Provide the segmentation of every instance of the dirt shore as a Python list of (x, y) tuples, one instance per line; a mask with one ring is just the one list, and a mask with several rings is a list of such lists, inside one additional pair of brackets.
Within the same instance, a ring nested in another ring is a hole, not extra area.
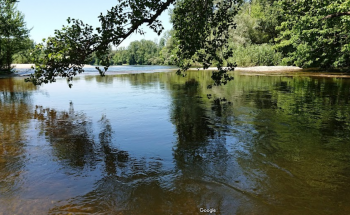
[[(281, 72), (282, 71), (294, 71), (303, 70), (302, 68), (294, 66), (256, 66), (252, 67), (237, 67), (236, 66), (235, 71), (243, 71), (260, 72), (264, 72), (277, 71)], [(206, 70), (217, 70), (217, 68), (215, 67), (210, 67)], [(199, 69), (195, 68), (191, 68), (188, 70), (204, 70), (201, 68)]]
[[(32, 66), (34, 66), (34, 64), (11, 64), (11, 66), (12, 66), (16, 69), (31, 69)], [(91, 67), (95, 67), (90, 65), (86, 65), (83, 67), (88, 67), (86, 68)]]

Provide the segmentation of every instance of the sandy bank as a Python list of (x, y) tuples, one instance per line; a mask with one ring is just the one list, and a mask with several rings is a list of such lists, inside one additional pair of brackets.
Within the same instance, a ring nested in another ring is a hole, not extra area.
[(31, 66), (34, 66), (34, 64), (12, 64), (10, 65), (16, 69), (31, 69)]
[[(11, 66), (12, 66), (16, 69), (31, 69), (32, 66), (34, 66), (34, 64), (11, 64)], [(84, 68), (94, 68), (94, 66), (89, 65), (85, 65)]]
[(236, 67), (235, 70), (238, 71), (256, 71), (260, 72), (277, 71), (293, 71), (302, 70), (302, 68), (294, 66), (257, 66), (255, 67)]
[[(248, 71), (255, 72), (253, 71), (260, 72), (267, 72), (288, 71), (293, 71), (302, 70), (302, 68), (294, 66), (256, 66), (252, 67), (237, 67), (236, 66), (235, 71)], [(217, 70), (217, 68), (215, 67), (211, 67), (206, 70)], [(188, 70), (198, 70), (197, 68), (191, 68)], [(199, 70), (204, 70), (201, 68), (200, 68)]]

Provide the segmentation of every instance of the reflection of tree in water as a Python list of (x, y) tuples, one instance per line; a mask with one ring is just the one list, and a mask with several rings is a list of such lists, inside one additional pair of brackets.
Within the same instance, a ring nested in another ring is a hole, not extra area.
[[(50, 214), (69, 212), (83, 213), (158, 214), (171, 213), (175, 214), (188, 213), (194, 214), (199, 213), (198, 208), (214, 206), (225, 214), (280, 214), (286, 208), (302, 213), (307, 205), (313, 210), (327, 209), (324, 198), (336, 196), (331, 192), (324, 192), (323, 186), (328, 186), (321, 177), (331, 177), (331, 173), (346, 177), (348, 166), (343, 164), (348, 160), (347, 152), (342, 152), (332, 143), (349, 142), (348, 137), (345, 132), (348, 109), (340, 105), (346, 103), (346, 99), (342, 100), (341, 96), (349, 98), (345, 86), (341, 87), (343, 94), (335, 91), (327, 84), (315, 83), (316, 89), (309, 92), (307, 82), (299, 82), (289, 78), (247, 78), (239, 83), (245, 90), (225, 88), (219, 96), (229, 98), (230, 94), (240, 93), (234, 100), (232, 107), (226, 103), (203, 99), (196, 97), (206, 95), (201, 88), (201, 84), (191, 78), (183, 82), (173, 81), (172, 76), (162, 74), (165, 85), (172, 96), (171, 119), (176, 129), (177, 141), (174, 145), (174, 158), (175, 168), (167, 170), (161, 158), (152, 158), (135, 157), (114, 147), (112, 125), (105, 116), (101, 118), (98, 140), (94, 140), (87, 125), (87, 134), (93, 146), (95, 162), (103, 166), (101, 179), (97, 180), (93, 190), (83, 195), (74, 197), (51, 209)], [(151, 86), (156, 82), (158, 75), (143, 75), (130, 76), (134, 85)], [(326, 138), (323, 147), (329, 150), (336, 149), (334, 153), (326, 153), (317, 143), (321, 138)], [(332, 124), (337, 127), (336, 122), (340, 123), (343, 130), (335, 129), (340, 135), (331, 134)], [(349, 189), (343, 183), (344, 191), (337, 193), (344, 199), (342, 203), (350, 197), (345, 196)], [(339, 179), (331, 181), (336, 189), (345, 181), (339, 177), (332, 177)], [(327, 125), (329, 121), (328, 115), (336, 121)], [(253, 80), (259, 80), (259, 86), (249, 81)], [(310, 186), (315, 186), (319, 188), (310, 191)], [(329, 163), (331, 155), (337, 158)], [(305, 178), (322, 180), (308, 180), (305, 186)], [(314, 128), (310, 128), (304, 126), (310, 123)], [(326, 165), (328, 170), (324, 170), (321, 164)], [(322, 198), (316, 198), (317, 194), (322, 194)], [(295, 144), (289, 143), (296, 140), (300, 141)], [(236, 88), (238, 84), (229, 87)], [(350, 151), (343, 145), (345, 151)], [(122, 77), (129, 80), (129, 76)]]
[[(95, 188), (86, 194), (69, 199), (68, 204), (58, 205), (50, 210), (51, 214), (66, 212), (89, 213), (102, 213), (109, 214), (113, 213), (128, 214), (162, 214), (170, 213), (179, 214), (184, 213), (199, 214), (199, 208), (203, 207), (208, 208), (215, 206), (217, 210), (223, 210), (239, 205), (241, 201), (253, 211), (256, 206), (252, 205), (254, 201), (248, 196), (242, 194), (239, 190), (234, 188), (231, 182), (239, 175), (232, 171), (235, 167), (227, 151), (225, 134), (228, 130), (227, 125), (219, 124), (230, 120), (228, 112), (229, 108), (221, 103), (212, 102), (213, 113), (207, 109), (205, 105), (198, 96), (198, 82), (192, 79), (183, 84), (169, 84), (172, 99), (171, 119), (176, 128), (177, 142), (174, 148), (174, 154), (175, 168), (166, 168), (162, 159), (158, 157), (133, 157), (126, 152), (121, 153), (118, 149), (113, 147), (113, 131), (109, 121), (104, 115), (100, 121), (99, 143), (95, 143), (98, 147), (97, 160), (100, 159), (104, 166), (103, 177), (95, 183)], [(148, 85), (141, 78), (140, 81), (144, 87)], [(238, 212), (243, 207), (235, 207)]]
[(84, 113), (78, 113), (74, 111), (73, 103), (70, 103), (69, 111), (57, 111), (53, 109), (43, 108), (37, 105), (34, 115), (35, 119), (39, 120), (42, 133), (50, 143), (54, 150), (54, 154), (58, 159), (62, 161), (65, 166), (70, 168), (82, 170), (87, 167), (92, 167), (103, 161), (108, 174), (114, 174), (116, 171), (118, 162), (123, 162), (128, 160), (128, 153), (117, 149), (111, 144), (113, 131), (109, 122), (104, 115), (99, 122), (101, 127), (101, 131), (99, 134), (99, 143), (94, 140), (92, 123)]
[[(244, 176), (243, 170), (244, 166), (236, 166), (236, 156), (229, 152), (232, 142), (228, 143), (227, 135), (231, 132), (231, 128), (233, 118), (232, 105), (223, 98), (209, 100), (206, 104), (200, 97), (200, 85), (195, 79), (190, 79), (184, 84), (171, 86), (173, 99), (171, 113), (171, 118), (173, 123), (176, 127), (176, 132), (178, 140), (174, 149), (174, 156), (177, 169), (180, 173), (179, 178), (174, 182), (177, 189), (191, 190), (195, 192), (184, 192), (192, 201), (196, 202), (198, 208), (206, 204), (210, 206), (214, 206), (220, 211), (227, 213), (237, 213), (241, 210), (244, 211), (243, 206), (250, 208), (245, 210), (250, 212), (257, 211), (261, 203), (255, 200), (254, 194), (249, 194), (249, 189), (253, 189), (255, 181)], [(196, 195), (196, 192), (200, 193), (201, 197)], [(241, 205), (241, 201), (246, 202)]]
[(26, 84), (24, 84), (22, 79), (17, 80), (15, 79), (0, 79), (0, 106), (1, 120), (0, 122), (2, 126), (0, 127), (1, 137), (3, 141), (16, 142), (22, 138), (23, 130), (26, 124), (31, 117), (31, 90), (35, 89), (33, 86), (31, 87)]
[(99, 154), (102, 154), (104, 158), (105, 168), (105, 172), (109, 175), (113, 175), (117, 174), (117, 172), (125, 167), (125, 161), (126, 163), (129, 159), (129, 155), (126, 151), (118, 150), (117, 149), (112, 147), (112, 136), (113, 132), (112, 127), (109, 121), (104, 114), (99, 122), (101, 126), (101, 130), (99, 134), (99, 139), (101, 147), (101, 153)]
[(93, 76), (96, 78), (96, 82), (101, 83), (112, 84), (113, 82), (114, 77), (110, 75), (105, 75), (107, 76)]
[[(316, 211), (331, 210), (343, 213), (344, 207), (339, 209), (338, 204), (348, 204), (350, 186), (344, 186), (350, 179), (348, 171), (349, 167), (350, 137), (350, 108), (349, 104), (350, 92), (350, 82), (346, 80), (323, 78), (295, 77), (244, 77), (238, 76), (238, 82), (223, 89), (218, 95), (226, 97), (233, 101), (233, 113), (228, 112), (230, 117), (224, 116), (227, 111), (221, 112), (221, 109), (214, 106), (210, 119), (217, 119), (218, 124), (231, 125), (233, 135), (237, 140), (229, 154), (234, 162), (239, 167), (230, 169), (237, 172), (232, 179), (242, 182), (242, 177), (248, 185), (244, 191), (255, 193), (267, 202), (276, 203), (276, 209), (285, 207), (299, 212), (303, 212), (302, 208), (307, 207)], [(334, 197), (332, 201), (328, 200), (329, 196)], [(230, 174), (226, 174), (225, 179), (229, 178)], [(238, 183), (235, 187), (242, 188)], [(243, 172), (244, 177), (238, 176)], [(223, 116), (219, 118), (214, 116)], [(238, 92), (239, 96), (235, 97)], [(215, 121), (211, 122), (216, 125)]]
[(32, 116), (31, 109), (32, 108), (31, 91), (37, 88), (32, 85), (33, 84), (24, 83), (23, 79), (18, 79), (13, 78), (9, 79), (0, 79), (0, 158), (0, 196), (8, 197), (8, 195), (13, 195), (21, 186), (20, 178), (22, 170), (25, 165), (25, 161), (24, 148), (26, 139), (24, 133)]
[(188, 165), (195, 168), (201, 167), (202, 171), (207, 171), (205, 166), (202, 166), (207, 161), (213, 158), (215, 153), (219, 158), (221, 153), (224, 159), (226, 151), (224, 146), (225, 142), (224, 136), (222, 136), (215, 130), (215, 126), (212, 119), (210, 119), (204, 105), (198, 97), (198, 88), (199, 84), (196, 80), (192, 79), (186, 82), (182, 85), (172, 85), (173, 90), (172, 93), (173, 98), (171, 116), (172, 123), (176, 126), (176, 132), (178, 139), (175, 149), (174, 154), (176, 162), (179, 168), (186, 170), (193, 171), (184, 167)]
[(51, 144), (54, 150), (54, 155), (61, 160), (67, 163), (70, 167), (83, 169), (87, 164), (93, 165), (95, 160), (94, 143), (93, 141), (91, 123), (83, 113), (78, 113), (74, 112), (73, 104), (71, 102), (69, 112), (64, 111), (60, 112), (53, 109), (46, 108), (45, 110), (42, 106), (37, 106), (34, 113), (34, 119), (39, 120), (41, 129), (46, 138)]
[[(270, 182), (265, 185), (271, 196), (278, 196), (278, 201), (286, 207), (292, 208), (296, 211), (302, 212), (301, 208), (307, 203), (309, 209), (321, 210), (330, 210), (338, 214), (344, 213), (344, 208), (338, 206), (349, 201), (349, 194), (350, 187), (343, 184), (349, 184), (349, 167), (350, 147), (349, 143), (350, 139), (350, 128), (349, 123), (350, 119), (349, 92), (350, 83), (348, 81), (316, 78), (299, 78), (285, 79), (276, 85), (272, 91), (248, 91), (257, 109), (253, 124), (256, 131), (253, 144), (255, 151), (251, 168), (261, 169), (265, 171)], [(240, 160), (240, 163), (244, 163), (248, 160)], [(306, 199), (299, 198), (304, 195)]]
[[(123, 80), (126, 80), (130, 82), (130, 84), (135, 85), (136, 85), (142, 89), (146, 88), (147, 87), (151, 87), (155, 85), (153, 84), (159, 83), (159, 77), (160, 75), (159, 73), (142, 73), (138, 74), (134, 74), (122, 75), (119, 77)], [(161, 74), (162, 75), (164, 75), (165, 74)]]
[[(74, 168), (82, 168), (88, 165), (93, 165), (102, 164), (104, 171), (102, 171), (102, 178), (96, 182), (96, 189), (83, 196), (79, 196), (70, 200), (70, 204), (54, 208), (49, 213), (61, 213), (65, 211), (84, 212), (102, 212), (106, 210), (110, 212), (114, 204), (128, 208), (135, 207), (134, 203), (138, 200), (152, 202), (149, 198), (141, 195), (138, 190), (134, 196), (133, 191), (140, 189), (147, 189), (157, 188), (159, 184), (155, 178), (162, 174), (162, 163), (160, 158), (136, 158), (130, 157), (126, 151), (119, 150), (113, 146), (113, 131), (110, 123), (106, 116), (103, 116), (99, 122), (100, 130), (98, 137), (98, 142), (94, 142), (94, 138), (91, 135), (91, 123), (87, 122), (85, 115), (81, 114), (75, 113), (71, 104), (70, 112), (59, 112), (48, 109), (37, 108), (35, 115), (36, 118), (41, 121), (41, 128), (54, 149), (56, 155), (60, 160), (67, 161), (63, 164)], [(149, 186), (154, 183), (156, 186)]]
[[(39, 110), (38, 112), (43, 113), (39, 115), (44, 124), (46, 132), (52, 142), (58, 156), (66, 160), (68, 159), (67, 165), (75, 167), (76, 161), (83, 159), (89, 159), (104, 166), (104, 171), (102, 171), (102, 178), (95, 182), (95, 189), (82, 196), (75, 197), (69, 200), (69, 204), (52, 208), (49, 213), (53, 214), (66, 212), (89, 213), (101, 213), (105, 212), (109, 214), (115, 210), (123, 211), (123, 209), (133, 210), (137, 210), (137, 202), (144, 201), (150, 204), (153, 202), (142, 190), (153, 192), (162, 188), (159, 187), (159, 175), (163, 175), (162, 168), (162, 162), (160, 158), (136, 158), (132, 157), (125, 151), (119, 150), (113, 146), (113, 132), (111, 124), (105, 115), (99, 120), (100, 131), (98, 138), (98, 142), (93, 142), (93, 137), (89, 136), (90, 125), (86, 126), (76, 122), (81, 120), (86, 117), (81, 115), (79, 117), (71, 111), (58, 114), (46, 114)], [(95, 146), (94, 157), (89, 155), (91, 150), (85, 150), (84, 147), (91, 148), (91, 144)], [(58, 129), (58, 132), (51, 133), (51, 129)], [(72, 139), (81, 139), (79, 142), (75, 141), (68, 141)], [(70, 150), (71, 156), (67, 157), (67, 150)], [(68, 128), (68, 130), (57, 128), (61, 126)], [(150, 205), (143, 205), (141, 211)], [(69, 147), (63, 151), (60, 147)], [(55, 116), (59, 115), (61, 117), (50, 117), (51, 115)], [(71, 147), (70, 144), (75, 144), (75, 147)], [(72, 132), (72, 130), (77, 130), (80, 132)], [(81, 145), (84, 141), (86, 146)], [(57, 144), (61, 144), (58, 148)], [(82, 164), (87, 166), (87, 163)]]
[[(33, 118), (38, 119), (42, 134), (48, 141), (60, 164), (75, 171), (84, 171), (92, 166), (99, 176), (94, 185), (94, 189), (55, 205), (49, 213), (56, 214), (68, 212), (85, 213), (155, 214), (180, 213), (198, 214), (200, 207), (215, 207), (225, 214), (280, 214), (281, 209), (271, 210), (261, 202), (283, 203), (288, 208), (301, 213), (307, 204), (317, 211), (330, 209), (337, 211), (334, 205), (347, 204), (349, 189), (349, 136), (349, 83), (341, 81), (326, 82), (319, 80), (261, 77), (238, 81), (221, 91), (217, 89), (219, 96), (228, 98), (239, 91), (239, 97), (229, 100), (234, 101), (232, 106), (214, 99), (209, 101), (198, 96), (206, 95), (201, 83), (192, 78), (178, 80), (170, 74), (144, 74), (121, 77), (145, 88), (157, 85), (157, 80), (162, 79), (161, 86), (169, 90), (171, 97), (171, 120), (174, 125), (177, 138), (173, 151), (175, 168), (168, 168), (166, 163), (159, 157), (135, 157), (116, 147), (112, 124), (104, 115), (95, 127), (84, 113), (74, 111), (73, 105), (66, 111), (36, 107)], [(0, 158), (0, 167), (1, 185), (10, 189), (1, 191), (1, 195), (8, 196), (21, 185), (18, 181), (18, 174), (24, 166), (23, 132), (27, 123), (33, 116), (30, 94), (17, 83), (10, 83), (17, 86), (12, 89), (1, 83), (0, 106), (1, 119), (0, 130), (1, 139)], [(249, 81), (256, 79), (262, 83), (259, 87)], [(232, 89), (240, 84), (246, 90)], [(330, 204), (324, 204), (327, 197), (331, 197)], [(277, 204), (271, 208), (279, 208)]]
[(179, 144), (193, 143), (193, 144), (206, 142), (208, 138), (212, 138), (214, 134), (214, 129), (210, 127), (210, 123), (206, 115), (206, 111), (201, 103), (200, 98), (194, 99), (198, 93), (198, 84), (200, 83), (193, 79), (188, 81), (183, 85), (180, 84), (172, 86), (175, 91), (172, 91), (174, 99), (172, 105), (172, 113), (171, 117), (172, 121), (176, 126), (176, 131), (178, 138)]
[[(297, 82), (292, 87), (284, 82), (279, 86), (266, 81), (266, 86), (260, 86), (256, 89), (248, 83), (242, 83), (246, 88), (231, 106), (224, 102), (202, 99), (197, 96), (203, 95), (199, 83), (192, 78), (182, 84), (175, 81), (164, 82), (172, 97), (171, 119), (176, 129), (177, 141), (174, 146), (174, 157), (175, 169), (165, 170), (162, 159), (154, 158), (136, 158), (129, 156), (121, 161), (117, 155), (118, 150), (105, 143), (113, 141), (112, 127), (104, 116), (101, 120), (99, 156), (105, 166), (104, 176), (97, 181), (95, 189), (85, 195), (75, 197), (69, 200), (69, 204), (51, 209), (52, 213), (73, 211), (84, 212), (157, 214), (162, 213), (198, 213), (198, 208), (214, 206), (225, 213), (252, 213), (276, 214), (284, 210), (280, 203), (284, 205), (301, 203), (298, 207), (316, 204), (308, 198), (300, 201), (293, 200), (287, 196), (298, 197), (297, 193), (308, 197), (310, 193), (306, 188), (302, 179), (309, 174), (304, 172), (302, 177), (297, 175), (295, 169), (300, 172), (316, 168), (305, 165), (295, 164), (295, 159), (304, 159), (298, 155), (300, 149), (306, 149), (304, 157), (309, 156), (308, 160), (322, 158), (311, 139), (314, 133), (307, 134), (298, 128), (303, 120), (311, 120), (312, 117), (302, 116), (296, 120), (295, 116), (306, 112), (299, 109), (308, 107), (312, 116), (322, 113), (313, 107), (319, 100), (316, 92), (308, 92), (303, 89), (298, 92)], [(296, 146), (287, 143), (296, 138), (288, 129), (295, 129), (295, 134), (308, 139)], [(338, 92), (331, 91), (323, 95), (324, 99), (332, 104), (336, 101), (345, 102), (330, 96)], [(333, 112), (338, 119), (344, 118), (346, 109), (338, 109)], [(135, 84), (139, 82), (144, 86), (148, 86), (141, 77)], [(300, 212), (294, 205), (287, 206)], [(320, 200), (318, 204), (325, 203), (321, 198), (314, 198)], [(272, 86), (280, 90), (267, 90)], [(316, 94), (314, 101), (309, 95)], [(319, 170), (320, 176), (327, 171)], [(224, 211), (232, 208), (237, 211)], [(334, 108), (324, 106), (325, 110)], [(312, 152), (318, 155), (313, 157)], [(305, 86), (306, 82), (299, 85)]]
[[(199, 213), (198, 208), (203, 207), (209, 208), (214, 206), (224, 213), (233, 213), (258, 212), (263, 213), (262, 209), (270, 210), (257, 196), (255, 190), (258, 185), (265, 185), (261, 182), (266, 176), (253, 167), (248, 160), (255, 156), (252, 149), (248, 148), (246, 142), (252, 141), (252, 134), (246, 131), (239, 131), (240, 141), (244, 142), (242, 148), (239, 144), (233, 146), (237, 141), (232, 137), (228, 136), (232, 129), (232, 122), (236, 120), (231, 107), (228, 103), (213, 100), (207, 101), (199, 97), (202, 93), (200, 84), (194, 79), (190, 78), (182, 84), (171, 80), (165, 83), (171, 94), (172, 99), (171, 120), (176, 129), (177, 141), (174, 147), (174, 157), (175, 169), (166, 169), (161, 158), (148, 158), (132, 157), (126, 152), (122, 152), (113, 146), (113, 134), (111, 124), (105, 116), (99, 121), (101, 128), (98, 142), (94, 141), (91, 132), (87, 132), (94, 148), (94, 162), (103, 165), (102, 178), (96, 182), (93, 190), (81, 196), (74, 197), (52, 209), (50, 213), (70, 212), (85, 213), (136, 213), (145, 214), (174, 213), (189, 213), (194, 214)], [(142, 84), (143, 88), (152, 85), (156, 76), (153, 74), (149, 76), (143, 74), (130, 76), (134, 84)], [(243, 127), (238, 125), (235, 129), (239, 130)], [(238, 164), (242, 160), (248, 163)]]

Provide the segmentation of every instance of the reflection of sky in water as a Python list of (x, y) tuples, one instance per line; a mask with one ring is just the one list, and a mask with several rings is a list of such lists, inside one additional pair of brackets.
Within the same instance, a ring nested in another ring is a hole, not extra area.
[[(112, 124), (114, 132), (115, 144), (122, 145), (124, 150), (135, 153), (139, 156), (147, 156), (151, 155), (155, 156), (159, 153), (164, 156), (167, 150), (167, 154), (168, 159), (172, 158), (171, 153), (168, 149), (172, 145), (173, 137), (172, 125), (168, 119), (169, 111), (167, 107), (170, 103), (170, 98), (160, 87), (159, 83), (154, 83), (146, 88), (142, 88), (131, 86), (129, 82), (124, 80), (113, 79), (113, 83), (108, 84), (93, 82), (86, 84), (84, 79), (76, 78), (72, 89), (68, 88), (66, 83), (62, 81), (40, 87), (40, 90), (35, 97), (35, 101), (44, 107), (53, 107), (57, 110), (66, 110), (70, 101), (74, 101), (74, 109), (79, 110), (86, 114), (95, 123), (105, 114)], [(98, 124), (94, 123), (94, 136), (98, 136)], [(39, 93), (41, 91), (46, 93)]]
[[(175, 70), (178, 68), (174, 66), (149, 65), (146, 66), (142, 65), (135, 65), (133, 66), (110, 66), (107, 72), (107, 74), (117, 74), (138, 73), (146, 73), (163, 72), (167, 70)], [(84, 67), (84, 73), (86, 74), (90, 74), (94, 75), (99, 74), (97, 70), (96, 71), (95, 66), (86, 66), (88, 67)], [(34, 72), (34, 70), (32, 69), (17, 68), (15, 69), (19, 75), (27, 75)], [(101, 65), (100, 68), (104, 68)]]
[[(1, 179), (0, 212), (20, 213), (29, 212), (37, 214), (76, 212), (80, 213), (163, 214), (198, 213), (200, 207), (217, 209), (223, 214), (280, 214), (287, 211), (291, 214), (318, 214), (327, 210), (341, 214), (350, 211), (348, 192), (349, 144), (349, 92), (345, 90), (349, 83), (336, 81), (302, 78), (291, 79), (278, 77), (250, 77), (236, 76), (235, 81), (225, 88), (215, 88), (212, 92), (206, 89), (211, 74), (192, 72), (186, 80), (171, 73), (139, 74), (100, 77), (91, 75), (75, 77), (71, 90), (64, 79), (58, 79), (57, 83), (41, 86), (38, 90), (25, 84), (18, 78), (6, 88), (5, 79), (0, 81), (2, 93), (0, 97), (0, 112), (2, 129), (0, 157)], [(228, 99), (232, 104), (205, 99), (208, 92)], [(19, 132), (11, 139), (3, 133), (11, 129)], [(15, 104), (17, 112), (13, 112), (10, 107)], [(203, 83), (197, 81), (193, 77), (199, 78)], [(18, 152), (10, 154), (11, 150)]]

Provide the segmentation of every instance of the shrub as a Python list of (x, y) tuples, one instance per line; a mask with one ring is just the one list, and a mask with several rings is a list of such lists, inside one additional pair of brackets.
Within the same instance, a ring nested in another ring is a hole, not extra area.
[(233, 45), (233, 54), (231, 58), (229, 58), (228, 62), (232, 63), (236, 62), (238, 67), (239, 66), (243, 66), (241, 67), (250, 66), (270, 66), (283, 65), (282, 61), (282, 57), (283, 58), (281, 53), (275, 51), (272, 45), (268, 44), (264, 43), (266, 44), (250, 44), (245, 46), (243, 45), (237, 44)]

